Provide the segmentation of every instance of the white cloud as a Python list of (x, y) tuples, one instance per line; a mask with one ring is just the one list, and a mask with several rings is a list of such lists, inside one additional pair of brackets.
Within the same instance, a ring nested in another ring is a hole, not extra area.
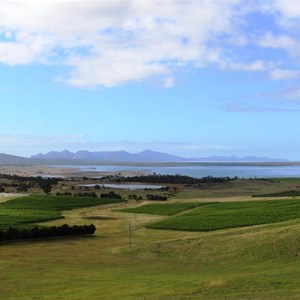
[(269, 70), (279, 65), (277, 64), (279, 63), (271, 62), (266, 62), (262, 60), (258, 60), (248, 63), (242, 62), (236, 63), (238, 62), (226, 61), (225, 60), (221, 62), (220, 63), (221, 68), (225, 70), (236, 71), (255, 72), (257, 72)]
[[(0, 31), (6, 35), (6, 40), (0, 41), (0, 62), (9, 65), (29, 64), (33, 62), (44, 63), (60, 63), (73, 69), (67, 80), (68, 84), (83, 87), (92, 87), (100, 85), (110, 87), (134, 80), (139, 80), (153, 76), (165, 76), (173, 72), (174, 68), (183, 67), (187, 65), (203, 66), (217, 59), (216, 54), (218, 52), (214, 44), (219, 35), (229, 35), (236, 31), (234, 21), (237, 16), (236, 6), (244, 0), (212, 1), (185, 1), (157, 0), (149, 1), (131, 0), (123, 1), (119, 0), (111, 1), (27, 1), (22, 1), (4, 1), (0, 1)], [(244, 39), (241, 35), (239, 43)], [(63, 55), (57, 54), (63, 51)]]
[(300, 77), (300, 71), (289, 70), (285, 69), (275, 69), (271, 71), (270, 72), (270, 78), (273, 80), (283, 80), (296, 79)]
[(174, 86), (175, 84), (175, 79), (171, 77), (167, 77), (169, 78), (165, 78), (164, 81), (164, 87), (166, 88), (170, 88)]
[(299, 44), (296, 40), (291, 37), (290, 36), (281, 34), (282, 35), (275, 35), (271, 32), (267, 32), (264, 36), (259, 42), (259, 43), (262, 47), (277, 48), (281, 48), (286, 49), (288, 50), (293, 48), (299, 46)]
[(299, 1), (291, 0), (275, 0), (273, 5), (281, 12), (284, 17), (289, 18), (296, 18), (300, 17), (300, 3)]
[[(275, 0), (252, 4), (244, 0), (228, 0), (224, 1), (204, 0), (179, 1), (173, 0), (153, 0), (149, 1), (133, 0), (95, 0), (91, 1), (53, 0), (20, 0), (18, 1), (0, 1), (0, 63), (11, 65), (28, 65), (32, 63), (53, 64), (60, 64), (71, 70), (66, 77), (61, 80), (69, 85), (81, 87), (93, 87), (102, 86), (111, 87), (131, 81), (137, 81), (152, 77), (164, 80), (163, 87), (172, 87), (175, 83), (175, 75), (178, 69), (187, 67), (202, 68), (212, 65), (219, 67), (224, 70), (250, 72), (261, 72), (279, 68), (277, 62), (266, 61), (253, 52), (251, 56), (244, 55), (238, 51), (234, 52), (230, 47), (239, 49), (249, 47), (251, 43), (264, 48), (278, 48), (283, 49), (293, 56), (299, 57), (300, 43), (293, 37), (287, 34), (259, 33), (263, 38), (253, 41), (244, 15), (257, 11), (272, 15), (276, 20), (278, 13), (283, 20), (296, 19), (300, 14), (300, 6), (297, 1)], [(276, 69), (271, 77), (276, 77)]]
[(297, 0), (269, 0), (262, 3), (261, 6), (264, 12), (267, 13), (272, 14), (275, 18), (276, 23), (283, 29), (287, 29), (294, 33), (298, 31), (300, 23), (300, 2)]
[(268, 48), (281, 49), (286, 51), (293, 57), (295, 57), (299, 59), (300, 55), (300, 42), (296, 39), (290, 36), (285, 34), (275, 35), (271, 32), (267, 32), (258, 42), (258, 44), (262, 47)]

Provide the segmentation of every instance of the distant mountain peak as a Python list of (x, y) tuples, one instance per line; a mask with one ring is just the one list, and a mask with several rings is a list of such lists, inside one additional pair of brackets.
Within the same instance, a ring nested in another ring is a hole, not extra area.
[(137, 153), (131, 153), (124, 150), (114, 151), (106, 151), (92, 152), (85, 150), (81, 150), (74, 153), (68, 150), (64, 150), (60, 152), (54, 151), (49, 152), (45, 154), (40, 153), (31, 157), (31, 158), (46, 159), (64, 159), (77, 160), (96, 161), (115, 162), (286, 162), (289, 160), (279, 159), (275, 159), (267, 157), (254, 157), (256, 156), (239, 157), (235, 155), (227, 156), (211, 156), (199, 158), (186, 158), (170, 154), (155, 151), (147, 149)]
[(71, 154), (71, 152), (70, 151), (66, 149), (67, 150), (63, 150), (62, 153), (65, 154)]

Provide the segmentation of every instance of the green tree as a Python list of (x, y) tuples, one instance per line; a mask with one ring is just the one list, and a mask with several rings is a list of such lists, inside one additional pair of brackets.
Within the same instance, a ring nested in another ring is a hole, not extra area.
[(52, 188), (51, 184), (50, 184), (46, 182), (41, 185), (41, 189), (43, 190), (45, 194), (49, 194), (51, 192)]

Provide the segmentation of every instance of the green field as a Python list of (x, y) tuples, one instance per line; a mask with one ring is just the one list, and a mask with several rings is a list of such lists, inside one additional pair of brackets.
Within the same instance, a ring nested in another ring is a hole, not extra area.
[(159, 229), (177, 230), (196, 231), (208, 231), (247, 226), (280, 222), (300, 218), (300, 199), (296, 200), (282, 200), (262, 201), (236, 202), (218, 203), (198, 208), (179, 216), (174, 217), (149, 225), (148, 228)]
[[(228, 299), (237, 300), (245, 299), (250, 300), (299, 300), (300, 288), (300, 249), (300, 222), (296, 219), (288, 222), (218, 231), (204, 232), (168, 231), (146, 229), (145, 225), (153, 223), (158, 218), (166, 218), (165, 216), (125, 214), (114, 209), (129, 207), (134, 204), (119, 203), (71, 210), (63, 213), (67, 223), (82, 223), (82, 215), (97, 216), (112, 216), (111, 220), (94, 220), (97, 230), (96, 235), (92, 237), (29, 242), (20, 242), (13, 244), (4, 244), (0, 246), (1, 265), (1, 283), (0, 287), (1, 299), (9, 300), (20, 299), (41, 299), (45, 300), (58, 299), (66, 300), (70, 299), (79, 300), (115, 299), (136, 300), (142, 299), (159, 300), (187, 299), (208, 300)], [(132, 223), (132, 248), (128, 249), (128, 223)], [(60, 219), (46, 223), (50, 225), (61, 224)], [(222, 203), (196, 209), (211, 208), (216, 205), (227, 204)]]
[(174, 203), (170, 204), (149, 204), (132, 208), (128, 208), (119, 211), (125, 212), (136, 213), (148, 214), (161, 215), (170, 216), (184, 211), (198, 207), (205, 205), (212, 204), (210, 203)]
[(274, 193), (262, 194), (254, 195), (251, 197), (291, 197), (300, 196), (300, 191), (296, 190), (289, 190), (291, 191), (286, 191)]
[(68, 210), (83, 207), (119, 202), (113, 199), (105, 199), (81, 197), (59, 196), (28, 196), (24, 197), (20, 197), (6, 202), (0, 203), (0, 229), (3, 230), (9, 227), (20, 228), (25, 228), (32, 227), (34, 223), (55, 219), (63, 218), (61, 212), (64, 210)]
[[(230, 197), (206, 198), (196, 206), (192, 199), (177, 200), (172, 202), (160, 204), (156, 203), (137, 207), (136, 201), (104, 203), (103, 199), (78, 197), (67, 197), (29, 196), (4, 202), (0, 206), (0, 221), (4, 224), (5, 218), (12, 217), (6, 223), (22, 226), (28, 222), (37, 222), (38, 218), (44, 219), (42, 225), (47, 226), (67, 224), (89, 225), (91, 218), (97, 229), (96, 234), (90, 237), (73, 237), (35, 241), (22, 241), (0, 244), (0, 264), (1, 276), (0, 294), (2, 300), (31, 299), (51, 300), (55, 299), (68, 300), (97, 299), (152, 300), (229, 300), (298, 300), (300, 292), (300, 199), (281, 200), (248, 201), (250, 197)], [(154, 230), (146, 226), (183, 218), (195, 218), (206, 226), (210, 220), (214, 226), (220, 224), (219, 228), (215, 227), (213, 231)], [(128, 243), (128, 224), (131, 224), (131, 249)], [(56, 219), (45, 221), (47, 217), (64, 217), (64, 219)], [(136, 213), (136, 209), (143, 209), (142, 213)], [(244, 226), (261, 224), (265, 226)], [(169, 213), (179, 213), (176, 217)], [(178, 210), (184, 207), (189, 211)]]

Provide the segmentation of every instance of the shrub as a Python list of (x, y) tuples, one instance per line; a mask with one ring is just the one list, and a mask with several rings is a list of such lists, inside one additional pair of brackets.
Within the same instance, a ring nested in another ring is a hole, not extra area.
[(30, 230), (24, 229), (20, 231), (16, 228), (9, 227), (7, 231), (0, 231), (0, 241), (6, 240), (27, 239), (35, 239), (52, 237), (59, 236), (77, 235), (94, 234), (96, 230), (96, 228), (93, 224), (89, 225), (78, 225), (70, 226), (66, 224), (60, 226), (40, 227), (36, 226)]
[(100, 198), (116, 199), (120, 199), (120, 200), (122, 199), (121, 195), (113, 193), (115, 192), (113, 191), (108, 192), (110, 193), (101, 193)]

